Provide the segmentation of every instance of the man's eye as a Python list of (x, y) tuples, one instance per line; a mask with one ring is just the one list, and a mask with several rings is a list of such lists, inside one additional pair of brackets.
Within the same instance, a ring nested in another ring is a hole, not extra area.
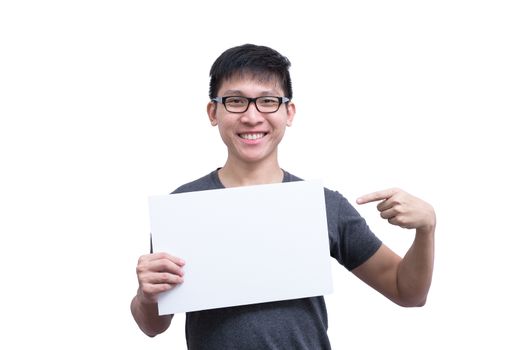
[(245, 101), (245, 99), (237, 98), (231, 98), (226, 101), (230, 104), (232, 104), (239, 105), (247, 103)]
[(278, 104), (278, 100), (274, 98), (262, 98), (264, 99), (260, 99), (260, 103), (264, 105), (271, 105)]

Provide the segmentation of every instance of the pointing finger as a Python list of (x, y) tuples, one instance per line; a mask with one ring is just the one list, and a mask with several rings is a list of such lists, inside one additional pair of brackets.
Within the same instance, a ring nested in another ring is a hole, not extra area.
[(387, 189), (385, 190), (379, 191), (368, 194), (362, 196), (357, 199), (357, 204), (361, 205), (364, 204), (381, 200), (385, 200), (393, 196), (397, 191), (396, 189)]

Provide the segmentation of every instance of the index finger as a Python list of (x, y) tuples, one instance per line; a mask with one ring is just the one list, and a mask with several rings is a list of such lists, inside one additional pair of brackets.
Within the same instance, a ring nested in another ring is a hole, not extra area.
[(182, 266), (185, 265), (185, 261), (181, 258), (176, 256), (174, 256), (166, 252), (155, 252), (157, 253), (152, 253), (151, 256), (152, 257), (155, 259), (167, 259), (178, 265)]
[(362, 196), (357, 199), (357, 204), (360, 204), (359, 205), (368, 203), (381, 200), (385, 200), (391, 197), (396, 193), (396, 189), (388, 189), (384, 190), (378, 191), (371, 193)]

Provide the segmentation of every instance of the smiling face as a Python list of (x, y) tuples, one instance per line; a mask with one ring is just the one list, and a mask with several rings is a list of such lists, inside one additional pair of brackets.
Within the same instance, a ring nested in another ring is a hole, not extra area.
[[(221, 137), (228, 149), (228, 164), (248, 164), (253, 165), (268, 162), (278, 164), (277, 153), (278, 146), (284, 135), (286, 127), (291, 125), (295, 112), (294, 103), (282, 104), (275, 113), (260, 113), (252, 102), (245, 113), (231, 113), (227, 111), (222, 103), (209, 102), (207, 109), (209, 118), (213, 126), (218, 126)], [(242, 75), (233, 77), (222, 83), (218, 92), (218, 97), (229, 96), (241, 96), (253, 98), (263, 96), (283, 96), (283, 90), (276, 80), (259, 80), (253, 77)]]

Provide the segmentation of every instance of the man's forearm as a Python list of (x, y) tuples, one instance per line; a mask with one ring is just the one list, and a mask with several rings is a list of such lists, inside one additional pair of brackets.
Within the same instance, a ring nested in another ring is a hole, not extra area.
[(424, 305), (431, 285), (434, 261), (434, 251), (435, 227), (428, 227), (430, 228), (417, 229), (414, 241), (412, 245), (401, 262), (399, 268), (397, 276), (399, 294), (402, 305), (407, 306), (420, 306)]

